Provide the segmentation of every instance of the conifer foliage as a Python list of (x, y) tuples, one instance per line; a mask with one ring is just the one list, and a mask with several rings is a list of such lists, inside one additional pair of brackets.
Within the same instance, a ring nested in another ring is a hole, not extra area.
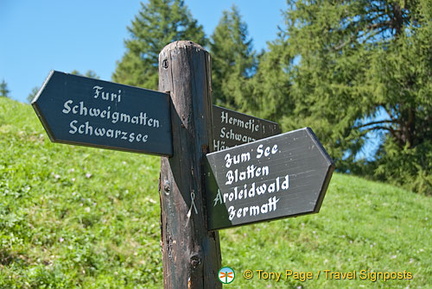
[[(277, 45), (270, 53), (275, 53), (279, 49), (280, 60), (287, 55), (292, 58), (283, 68), (278, 70), (279, 74), (287, 76), (286, 94), (289, 98), (292, 114), (285, 117), (283, 122), (286, 130), (307, 125), (313, 127), (326, 147), (330, 149), (332, 156), (339, 160), (338, 166), (341, 170), (360, 173), (401, 184), (415, 184), (411, 189), (432, 194), (432, 186), (430, 148), (432, 144), (432, 85), (431, 10), (430, 1), (419, 0), (406, 1), (362, 0), (358, 1), (308, 0), (288, 1), (289, 9), (285, 12), (287, 27)], [(379, 133), (382, 139), (380, 148), (371, 162), (359, 162), (357, 158), (371, 132)], [(425, 153), (429, 155), (429, 161), (424, 161)]]
[[(216, 104), (263, 118), (279, 122), (285, 132), (307, 126), (312, 127), (320, 140), (335, 160), (339, 171), (354, 173), (404, 186), (412, 190), (432, 195), (432, 6), (428, 0), (288, 0), (284, 18), (287, 26), (281, 28), (277, 39), (268, 43), (267, 51), (257, 54), (254, 50), (246, 25), (236, 7), (224, 12), (208, 43), (202, 28), (192, 17), (183, 0), (149, 0), (142, 7), (129, 28), (132, 37), (124, 42), (127, 49), (113, 76), (114, 81), (156, 90), (158, 75), (158, 54), (165, 45), (176, 40), (191, 40), (209, 48), (212, 58), (212, 77), (213, 99)], [(368, 141), (372, 137), (378, 138), (379, 148), (368, 158), (361, 158), (363, 150), (368, 149)]]
[(7, 82), (3, 79), (1, 83), (0, 84), (0, 97), (9, 97), (10, 90), (8, 88)]
[(224, 11), (219, 23), (211, 37), (210, 50), (212, 57), (212, 85), (214, 102), (219, 105), (237, 110), (248, 111), (251, 98), (251, 93), (249, 81), (255, 72), (257, 64), (257, 59), (255, 51), (253, 49), (252, 40), (248, 35), (248, 29), (247, 24), (243, 21), (238, 8), (234, 5), (230, 11)]
[(145, 4), (141, 2), (141, 8), (139, 12), (128, 28), (132, 38), (125, 41), (126, 51), (121, 61), (117, 63), (116, 71), (113, 75), (113, 81), (124, 84), (142, 87), (149, 89), (157, 89), (158, 83), (158, 55), (165, 45), (178, 40), (190, 40), (205, 46), (207, 42), (202, 26), (193, 18), (189, 10), (183, 0), (150, 0)]

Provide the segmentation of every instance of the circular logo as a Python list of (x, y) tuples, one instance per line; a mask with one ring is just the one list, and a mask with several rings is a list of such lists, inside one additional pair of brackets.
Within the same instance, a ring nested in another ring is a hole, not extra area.
[(218, 273), (218, 277), (222, 284), (229, 284), (233, 282), (235, 278), (235, 273), (233, 269), (229, 267), (224, 267), (220, 269)]

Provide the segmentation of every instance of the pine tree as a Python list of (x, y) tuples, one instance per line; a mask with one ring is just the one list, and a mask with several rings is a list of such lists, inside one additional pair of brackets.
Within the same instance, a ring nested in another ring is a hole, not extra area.
[(211, 37), (210, 50), (212, 57), (212, 86), (214, 102), (219, 105), (237, 110), (246, 111), (251, 101), (251, 92), (249, 82), (248, 82), (255, 72), (257, 64), (257, 59), (256, 54), (253, 49), (252, 40), (248, 36), (247, 24), (243, 22), (239, 11), (237, 7), (233, 6), (230, 11), (224, 11), (221, 19), (219, 23)]
[(5, 80), (3, 79), (1, 83), (0, 84), (0, 97), (10, 97), (9, 95), (10, 91), (7, 86), (7, 84)]
[(189, 10), (182, 0), (149, 0), (147, 4), (141, 4), (141, 9), (128, 29), (132, 38), (125, 41), (126, 51), (121, 61), (117, 63), (116, 71), (113, 75), (113, 81), (124, 84), (137, 86), (149, 89), (157, 89), (158, 83), (158, 55), (165, 45), (178, 40), (191, 40), (203, 46), (207, 44), (203, 28), (192, 16)]
[(27, 99), (26, 97), (27, 102), (31, 103), (36, 96), (40, 89), (41, 88), (37, 86), (35, 87), (34, 87), (27, 97)]
[(293, 103), (290, 97), (290, 91), (291, 85), (289, 77), (286, 71), (290, 67), (292, 60), (286, 46), (283, 42), (281, 38), (268, 44), (269, 51), (260, 56), (258, 69), (252, 80), (252, 84), (253, 90), (251, 94), (253, 102), (249, 104), (252, 114), (264, 119), (275, 121), (281, 123), (286, 116), (292, 116)]
[(77, 70), (74, 70), (70, 73), (72, 74), (80, 76), (84, 76), (89, 78), (100, 79), (100, 77), (92, 70), (88, 70), (84, 75)]
[[(322, 0), (318, 1), (306, 0), (291, 0), (286, 15), (287, 29), (279, 44), (273, 48), (273, 60), (288, 54), (290, 60), (282, 69), (278, 68), (277, 74), (289, 87), (289, 99), (291, 107), (283, 121), (284, 129), (290, 129), (305, 126), (311, 126), (334, 158), (338, 161), (338, 169), (350, 171), (357, 169), (353, 164), (357, 154), (363, 147), (369, 132), (380, 132), (383, 138), (382, 146), (378, 152), (374, 165), (367, 166), (368, 173), (387, 180), (400, 178), (400, 183), (407, 184), (414, 179), (416, 174), (430, 175), (432, 165), (430, 161), (419, 160), (419, 155), (413, 150), (424, 151), (431, 145), (432, 109), (432, 60), (431, 8), (430, 1), (422, 0), (395, 1), (373, 0), (346, 1)], [(423, 188), (432, 187), (431, 177), (425, 177), (418, 181)], [(401, 162), (410, 167), (409, 174), (402, 178), (400, 166)], [(395, 158), (402, 157), (397, 161), (390, 162), (386, 156), (391, 154)]]

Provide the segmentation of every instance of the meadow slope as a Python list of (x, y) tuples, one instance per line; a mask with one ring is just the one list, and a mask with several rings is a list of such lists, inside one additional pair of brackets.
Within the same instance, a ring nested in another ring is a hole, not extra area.
[[(159, 161), (158, 157), (51, 143), (30, 105), (0, 97), (0, 288), (162, 288), (162, 270), (160, 246), (160, 216), (158, 189)], [(224, 288), (432, 288), (432, 227), (430, 214), (432, 198), (420, 195), (389, 185), (371, 182), (351, 176), (334, 174), (319, 214), (251, 225), (220, 231), (223, 263), (236, 271), (236, 280)], [(386, 276), (397, 278), (409, 277), (411, 273), (411, 280), (381, 280)], [(253, 276), (249, 281), (242, 276), (246, 270), (252, 270)], [(282, 273), (277, 281), (277, 273)]]

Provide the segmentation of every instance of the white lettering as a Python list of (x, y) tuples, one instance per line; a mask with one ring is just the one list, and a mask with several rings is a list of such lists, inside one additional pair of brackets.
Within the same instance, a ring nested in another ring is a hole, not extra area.
[(213, 206), (216, 206), (218, 203), (219, 201), (219, 204), (222, 204), (222, 199), (221, 192), (218, 188), (218, 192), (214, 200), (214, 202)]
[(74, 121), (70, 122), (70, 126), (71, 130), (69, 130), (70, 135), (71, 134), (75, 134), (77, 130), (76, 126), (74, 125), (79, 121), (73, 120)]
[[(79, 104), (74, 104), (73, 100), (67, 100), (63, 105), (62, 113), (67, 114), (71, 113), (76, 115), (83, 116), (89, 116), (95, 118), (107, 119), (111, 121), (111, 123), (115, 124), (119, 122), (128, 123), (155, 128), (159, 128), (161, 125), (159, 119), (147, 117), (147, 113), (141, 112), (137, 115), (133, 115), (126, 113), (115, 111), (111, 113), (111, 106), (107, 106), (106, 109), (101, 108), (97, 107), (88, 107), (83, 100), (78, 103)], [(96, 90), (96, 95), (103, 94), (98, 90)]]
[[(219, 191), (216, 197), (214, 207), (217, 203), (216, 202), (217, 199), (221, 205), (223, 203), (232, 202), (248, 198), (252, 198), (266, 194), (273, 194), (282, 191), (288, 190), (290, 187), (290, 178), (288, 174), (283, 177), (278, 177), (272, 180), (258, 183), (254, 182), (251, 184), (246, 184), (239, 186), (234, 187), (231, 191), (225, 192), (223, 194)], [(236, 179), (235, 178), (235, 172), (234, 174), (232, 178)]]
[(137, 134), (133, 132), (128, 132), (117, 129), (106, 128), (104, 127), (99, 127), (91, 125), (89, 121), (80, 124), (77, 119), (70, 122), (69, 127), (70, 128), (68, 132), (73, 135), (74, 134), (88, 135), (91, 136), (93, 135), (97, 137), (104, 137), (108, 138), (119, 139), (127, 141), (131, 143), (134, 142), (139, 142), (146, 143), (148, 140), (148, 135), (140, 134), (142, 133)]
[(268, 157), (277, 153), (278, 152), (278, 148), (277, 144), (273, 145), (273, 147), (268, 146), (263, 149), (264, 145), (262, 144), (260, 144), (257, 148), (257, 154), (256, 158), (259, 159), (263, 156)]
[(71, 100), (69, 100), (65, 102), (64, 105), (64, 109), (61, 111), (65, 114), (68, 114), (71, 110), (70, 106), (68, 105), (74, 102)]
[(249, 211), (249, 216), (252, 217), (257, 216), (261, 214), (266, 214), (277, 211), (277, 203), (278, 203), (280, 199), (275, 196), (268, 198), (267, 202), (261, 205), (254, 205), (236, 209), (233, 205), (228, 208), (229, 220), (231, 221), (235, 218), (239, 219), (247, 216)]
[(96, 99), (100, 97), (100, 99), (108, 101), (120, 103), (121, 101), (121, 90), (117, 90), (119, 91), (116, 93), (103, 91), (104, 87), (98, 86), (94, 86), (93, 89), (95, 90), (94, 93), (94, 98)]
[[(240, 181), (247, 180), (255, 178), (262, 176), (267, 176), (270, 174), (270, 170), (268, 166), (258, 167), (252, 164), (246, 167), (246, 170), (238, 170), (240, 169), (231, 170), (227, 171), (226, 176), (227, 180), (225, 184), (230, 185)], [(226, 166), (231, 165), (230, 163), (226, 163)], [(229, 159), (225, 158), (227, 159), (225, 160), (229, 162)]]
[(99, 86), (94, 86), (93, 89), (95, 89), (95, 93), (94, 98), (98, 98), (99, 96), (100, 91), (104, 88)]
[(225, 166), (228, 168), (233, 164), (239, 164), (245, 162), (247, 162), (251, 160), (251, 157), (250, 152), (245, 152), (247, 153), (243, 153), (236, 155), (235, 154), (232, 158), (230, 153), (226, 154), (224, 158), (226, 162)]
[(241, 119), (230, 116), (229, 117), (228, 111), (223, 110), (222, 112), (221, 110), (221, 123), (231, 124), (231, 125), (246, 129), (251, 131), (252, 132), (258, 132), (259, 130), (259, 124), (255, 124), (255, 120), (254, 118), (250, 118), (246, 121)]

